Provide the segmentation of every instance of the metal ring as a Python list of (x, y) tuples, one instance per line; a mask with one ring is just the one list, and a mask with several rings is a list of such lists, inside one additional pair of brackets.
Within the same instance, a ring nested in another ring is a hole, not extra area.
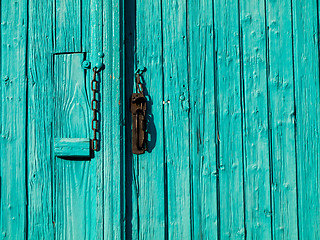
[(97, 139), (93, 139), (91, 142), (91, 146), (93, 151), (97, 151), (99, 146), (98, 141)]
[(96, 91), (97, 89), (98, 81), (92, 80), (91, 83), (91, 89), (92, 91)]
[(92, 98), (91, 105), (91, 109), (93, 110), (97, 110), (98, 108), (98, 101), (94, 98), (93, 100)]
[(93, 119), (91, 124), (92, 130), (98, 130), (98, 120), (97, 119)]

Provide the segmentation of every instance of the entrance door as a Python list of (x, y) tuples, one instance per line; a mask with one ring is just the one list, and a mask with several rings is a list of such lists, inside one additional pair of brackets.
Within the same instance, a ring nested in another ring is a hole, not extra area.
[[(130, 131), (126, 133), (126, 239), (319, 239), (320, 206), (318, 185), (320, 148), (319, 141), (320, 124), (319, 99), (319, 54), (317, 1), (286, 1), (208, 0), (126, 0), (124, 6), (126, 100), (134, 90), (134, 73), (136, 69), (145, 69), (143, 76), (145, 94), (148, 100), (147, 109), (148, 153), (132, 157), (130, 153)], [(126, 128), (130, 129), (130, 111), (126, 107)]]
[[(320, 213), (319, 168), (320, 156), (319, 18), (317, 1), (275, 0), (123, 0), (1, 0), (0, 17), (1, 134), (0, 157), (1, 210), (0, 225), (2, 239), (239, 239), (320, 239)], [(146, 153), (139, 155), (132, 154), (132, 122), (129, 98), (135, 91), (135, 73), (138, 69), (142, 73), (141, 77), (146, 103)], [(99, 148), (94, 152), (91, 146), (95, 125)], [(104, 66), (95, 76), (95, 83), (91, 84), (94, 66)]]

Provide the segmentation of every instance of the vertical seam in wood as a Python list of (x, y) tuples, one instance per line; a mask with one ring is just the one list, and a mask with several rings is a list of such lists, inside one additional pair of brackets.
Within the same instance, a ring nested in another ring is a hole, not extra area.
[[(123, 60), (125, 59), (124, 42), (124, 38), (125, 34), (124, 29), (124, 0), (119, 0), (119, 22), (120, 26), (119, 33), (120, 37), (119, 41), (120, 47), (120, 75), (121, 73), (119, 86), (120, 92), (119, 99), (120, 103), (119, 112), (119, 117), (121, 126), (120, 129), (120, 217), (121, 225), (120, 232), (121, 236), (120, 239), (125, 240), (125, 222), (123, 221), (125, 218), (125, 164), (124, 147), (125, 141), (123, 123), (123, 118), (125, 111), (125, 99), (122, 99), (125, 97), (124, 70), (124, 64)], [(104, 12), (102, 10), (102, 15)], [(103, 30), (102, 35), (103, 37)], [(104, 224), (103, 227), (104, 229)]]
[[(102, 159), (101, 168), (101, 177), (102, 175), (101, 182), (101, 192), (102, 190), (101, 197), (101, 203), (102, 219), (102, 231), (101, 229), (102, 235), (102, 239), (105, 239), (105, 230), (104, 232), (105, 226), (105, 187), (104, 183), (105, 183), (104, 179), (106, 179), (104, 173), (105, 175), (105, 170), (104, 172), (105, 166), (103, 159), (104, 161), (105, 148), (102, 148), (100, 155)], [(102, 11), (101, 18), (102, 23), (101, 32), (101, 46), (103, 50), (104, 42), (104, 37), (103, 39), (104, 33), (103, 35), (104, 25), (104, 1), (102, 0), (101, 3), (101, 13)], [(80, 30), (81, 46), (81, 51), (83, 51), (83, 44), (82, 46), (83, 41), (82, 37), (83, 35), (82, 31), (83, 27), (81, 26)], [(101, 76), (100, 74), (101, 79), (104, 79), (104, 71), (101, 71)], [(80, 0), (81, 10), (81, 15), (82, 13), (83, 8), (82, 4), (82, 0)], [(104, 85), (102, 80), (101, 83), (101, 89), (104, 89)], [(92, 42), (90, 42), (89, 49), (92, 48)], [(88, 20), (91, 21), (91, 15)], [(88, 31), (90, 32), (90, 27), (88, 27)], [(91, 0), (90, 2), (89, 0), (89, 8), (90, 6)], [(82, 23), (82, 15), (81, 17), (81, 25)], [(101, 106), (102, 109), (104, 109), (104, 106)], [(89, 11), (89, 16), (91, 13), (91, 11)], [(102, 122), (102, 119), (100, 119), (100, 122)], [(100, 102), (103, 104), (103, 101)], [(105, 74), (106, 76), (107, 78), (107, 74)], [(101, 117), (103, 116), (101, 113)], [(103, 139), (101, 136), (101, 140)], [(86, 73), (85, 78), (87, 75)], [(104, 92), (100, 93), (103, 94), (103, 93)], [(105, 142), (102, 143), (105, 144)]]
[(241, 117), (241, 133), (242, 155), (242, 168), (243, 176), (242, 174), (243, 186), (243, 204), (244, 226), (244, 239), (247, 239), (246, 215), (246, 205), (245, 178), (245, 167), (246, 151), (246, 147), (244, 143), (244, 132), (246, 128), (245, 119), (245, 89), (243, 75), (243, 36), (241, 24), (241, 17), (240, 0), (238, 0), (238, 24), (239, 28), (238, 32), (239, 40), (239, 49), (240, 71), (240, 95)]
[[(168, 182), (167, 165), (166, 152), (165, 123), (165, 116), (164, 105), (162, 105), (162, 122), (163, 128), (162, 126), (163, 142), (163, 152), (164, 172), (164, 205), (165, 225), (165, 230), (164, 228), (165, 234), (165, 240), (169, 240), (169, 234), (168, 213)], [(161, 59), (162, 79), (162, 101), (164, 101), (164, 87), (165, 89), (164, 82), (164, 53), (163, 32), (163, 0), (160, 0), (161, 21)]]
[(28, 74), (28, 38), (29, 18), (29, 0), (26, 0), (27, 5), (26, 6), (26, 12), (27, 10), (26, 17), (26, 40), (25, 47), (26, 45), (25, 62), (25, 87), (26, 85), (25, 94), (26, 98), (25, 115), (26, 116), (25, 121), (25, 172), (25, 191), (26, 197), (25, 195), (26, 201), (26, 213), (25, 234), (25, 239), (28, 239), (28, 230), (29, 226), (28, 222), (29, 216), (28, 210), (29, 206), (29, 196), (28, 191), (29, 193), (28, 184), (28, 103)]
[(57, 0), (53, 0), (53, 6), (52, 10), (53, 16), (52, 22), (53, 28), (53, 33), (52, 37), (53, 45), (52, 44), (53, 48), (53, 52), (55, 52), (56, 48), (56, 17), (57, 19), (56, 14), (57, 16), (56, 12), (57, 14), (56, 8), (56, 4)]
[[(56, 205), (55, 201), (56, 199), (56, 186), (55, 182), (56, 178), (56, 160), (54, 156), (50, 159), (51, 167), (51, 188), (52, 206), (52, 210), (51, 208), (52, 213), (53, 231), (54, 239), (56, 239), (56, 230), (55, 226), (56, 220), (56, 209), (55, 211)], [(52, 66), (51, 73), (51, 78), (53, 81), (54, 77), (54, 71), (55, 61), (55, 57), (52, 53), (51, 58), (51, 63), (52, 61), (51, 68)], [(51, 123), (51, 134), (53, 137), (53, 123)], [(55, 91), (54, 88), (53, 91)], [(53, 40), (53, 37), (52, 38)]]
[(274, 233), (273, 218), (274, 213), (273, 210), (274, 199), (273, 190), (273, 162), (272, 141), (272, 131), (271, 127), (272, 117), (270, 109), (270, 101), (269, 80), (270, 75), (269, 48), (269, 29), (267, 21), (267, 7), (266, 0), (264, 0), (264, 4), (265, 24), (265, 29), (266, 55), (266, 75), (267, 107), (267, 112), (268, 134), (268, 145), (269, 153), (268, 151), (269, 159), (269, 179), (270, 201), (270, 208), (271, 216), (270, 214), (271, 222), (271, 235), (272, 239), (274, 238), (273, 231)]
[[(137, 214), (137, 234), (138, 240), (140, 239), (140, 223), (139, 204), (139, 197), (140, 193), (139, 184), (139, 157), (137, 154), (136, 157), (137, 169), (133, 171), (134, 181), (135, 179), (136, 194), (137, 200), (136, 198), (137, 206), (137, 210), (136, 208)], [(137, 69), (138, 66), (137, 61), (137, 41), (138, 43), (137, 34), (137, 30), (135, 30), (134, 45), (134, 61), (136, 69)], [(134, 28), (137, 29), (136, 13), (137, 9), (137, 2), (138, 1), (134, 0), (134, 4), (135, 24)], [(133, 170), (135, 166), (133, 163)], [(137, 171), (137, 175), (136, 177), (136, 173)]]
[[(1, 162), (3, 161), (0, 161), (0, 210), (2, 214), (2, 177), (1, 179), (2, 173), (2, 166)], [(1, 13), (2, 5), (2, 1), (0, 1), (0, 25), (2, 22), (2, 11)], [(2, 136), (2, 124), (3, 126), (2, 119), (2, 115), (0, 118), (0, 133)], [(0, 66), (2, 66), (2, 48), (0, 47)], [(2, 85), (0, 81), (0, 96), (1, 101), (3, 101), (2, 94)], [(1, 233), (3, 231), (2, 226), (3, 221), (1, 216), (0, 218), (0, 229)], [(0, 68), (0, 77), (2, 78), (3, 74), (2, 73), (2, 68)], [(2, 37), (0, 37), (0, 46), (3, 46), (2, 45)], [(4, 104), (0, 104), (0, 111), (2, 114), (2, 105)], [(0, 26), (0, 36), (2, 36), (2, 29)], [(0, 150), (2, 153), (2, 144), (1, 144), (0, 145)], [(3, 140), (1, 138), (0, 143), (1, 143), (2, 143)], [(0, 79), (1, 82), (2, 79), (1, 79)], [(2, 137), (1, 135), (0, 137)]]
[(297, 130), (296, 111), (296, 107), (295, 88), (295, 65), (294, 46), (294, 38), (293, 23), (294, 25), (293, 16), (293, 0), (291, 0), (291, 31), (292, 37), (291, 35), (292, 45), (292, 50), (293, 78), (293, 90), (294, 110), (294, 131), (295, 151), (295, 156), (296, 180), (296, 191), (297, 211), (297, 226), (298, 240), (300, 239), (299, 217), (299, 208), (298, 181), (298, 166), (297, 147)]
[[(82, 7), (83, 3), (82, 0), (79, 0), (80, 4), (79, 3), (80, 7), (79, 5), (80, 11), (79, 9), (80, 15), (80, 27), (79, 25), (80, 29), (80, 50), (82, 53), (83, 49), (83, 43), (82, 45), (83, 40), (82, 37), (83, 33), (82, 29), (83, 25), (82, 23), (83, 19), (82, 14), (83, 16), (82, 11)], [(103, 41), (103, 40), (104, 39), (100, 40)], [(101, 3), (103, 2), (102, 0)]]
[(215, 135), (214, 133), (215, 138), (216, 158), (216, 186), (217, 208), (217, 239), (220, 240), (221, 238), (221, 230), (220, 211), (220, 187), (219, 178), (220, 160), (219, 147), (220, 149), (219, 138), (219, 118), (218, 114), (219, 110), (218, 99), (217, 93), (218, 94), (217, 73), (217, 61), (216, 40), (215, 24), (214, 7), (214, 0), (212, 0), (212, 13), (213, 29), (214, 37), (213, 42), (214, 70), (214, 102), (215, 124)]
[[(193, 194), (193, 166), (191, 154), (191, 147), (188, 148), (189, 154), (189, 187), (190, 215), (190, 234), (191, 234), (190, 238), (191, 240), (195, 237), (193, 235), (194, 229), (194, 216), (193, 211), (194, 213)], [(190, 34), (188, 22), (189, 17), (188, 14), (188, 0), (185, 0), (186, 8), (186, 34), (187, 38), (186, 39), (187, 45), (186, 50), (187, 48), (187, 87), (188, 93), (187, 93), (189, 105), (190, 107), (190, 54)], [(189, 146), (191, 146), (191, 139), (192, 135), (191, 126), (190, 108), (189, 107), (188, 114), (188, 124), (189, 140)]]

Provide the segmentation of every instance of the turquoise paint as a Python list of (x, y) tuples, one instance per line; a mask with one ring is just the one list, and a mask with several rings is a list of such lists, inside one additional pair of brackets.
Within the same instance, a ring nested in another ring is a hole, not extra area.
[(240, 28), (239, 13), (234, 9), (239, 9), (239, 1), (230, 1), (216, 1), (214, 6), (215, 12), (215, 21), (216, 45), (216, 77), (218, 109), (217, 117), (219, 136), (219, 161), (217, 162), (219, 170), (220, 218), (221, 239), (244, 239), (246, 234), (244, 209), (245, 211), (244, 196), (244, 172), (243, 168), (244, 164), (243, 133), (242, 131), (244, 118), (242, 116), (244, 109), (241, 81), (241, 63), (240, 36), (239, 32)]
[[(1, 101), (1, 159), (0, 166), (1, 188), (1, 211), (0, 226), (2, 239), (314, 239), (320, 238), (320, 209), (318, 180), (320, 154), (319, 135), (320, 131), (319, 40), (318, 4), (315, 0), (306, 2), (285, 0), (245, 1), (232, 0), (196, 1), (106, 0), (28, 1), (1, 1), (0, 49)], [(138, 157), (131, 154), (131, 121), (128, 100), (134, 89), (134, 71), (142, 66), (146, 68), (143, 75), (146, 96), (148, 100), (148, 152)], [(99, 73), (100, 91), (101, 150), (92, 154), (89, 150), (90, 129), (92, 113), (90, 109), (92, 69), (82, 69), (83, 60), (90, 60), (93, 65), (104, 62), (105, 68)]]
[[(319, 226), (320, 222), (319, 214), (320, 210), (319, 193), (319, 186), (317, 182), (319, 178), (320, 156), (320, 143), (319, 139), (320, 127), (319, 97), (320, 99), (319, 82), (319, 38), (317, 33), (319, 32), (318, 5), (317, 1), (312, 1), (304, 3), (297, 1), (292, 1), (293, 40), (294, 78), (294, 87), (295, 113), (292, 117), (296, 128), (295, 137), (296, 145), (297, 189), (298, 225), (299, 223), (298, 233), (300, 239), (317, 239), (320, 235), (320, 229), (313, 226)], [(312, 209), (312, 211), (307, 211), (307, 209)]]
[(0, 209), (0, 239), (18, 239), (24, 237), (27, 226), (27, 210), (25, 206), (28, 202), (27, 198), (26, 183), (25, 176), (27, 167), (26, 154), (26, 130), (25, 125), (27, 117), (26, 111), (26, 98), (27, 80), (25, 75), (26, 61), (26, 54), (25, 47), (27, 43), (27, 26), (20, 23), (27, 21), (27, 1), (20, 1), (19, 4), (14, 4), (10, 1), (1, 1), (0, 50), (1, 58), (0, 56), (1, 96), (1, 101), (0, 112), (1, 110), (0, 134), (1, 138), (0, 143), (0, 163), (1, 191), (0, 196), (1, 200)]
[(90, 158), (91, 156), (91, 150), (90, 144), (91, 142), (89, 138), (58, 138), (54, 139), (54, 150), (55, 156), (60, 157), (77, 157)]

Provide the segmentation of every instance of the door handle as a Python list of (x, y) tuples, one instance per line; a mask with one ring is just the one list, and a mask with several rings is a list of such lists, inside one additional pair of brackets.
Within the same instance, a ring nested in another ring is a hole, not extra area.
[(142, 84), (140, 80), (140, 75), (138, 72), (136, 75), (136, 81), (137, 93), (133, 93), (130, 99), (131, 110), (132, 116), (132, 153), (137, 155), (145, 153), (146, 148), (147, 150), (146, 143), (146, 125), (145, 121), (146, 109), (146, 104), (147, 102), (145, 97), (143, 93), (143, 88)]

